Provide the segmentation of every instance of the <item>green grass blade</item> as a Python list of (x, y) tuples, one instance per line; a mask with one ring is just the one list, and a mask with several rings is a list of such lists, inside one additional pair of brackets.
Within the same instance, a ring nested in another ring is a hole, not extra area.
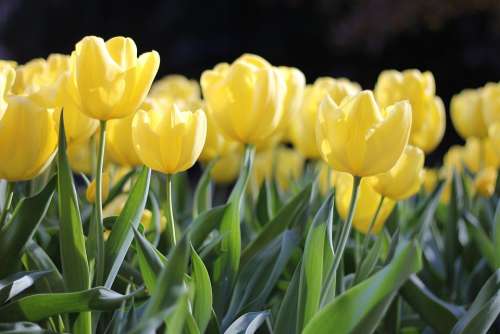
[(212, 288), (209, 274), (203, 262), (194, 249), (192, 249), (192, 254), (191, 258), (193, 267), (192, 276), (195, 288), (195, 294), (193, 304), (193, 314), (199, 331), (203, 333), (207, 327), (212, 315)]

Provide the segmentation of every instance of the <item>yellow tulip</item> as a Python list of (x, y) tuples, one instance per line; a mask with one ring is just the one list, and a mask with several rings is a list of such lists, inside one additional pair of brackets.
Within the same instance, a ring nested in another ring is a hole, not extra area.
[(296, 117), (303, 100), (304, 91), (306, 82), (304, 74), (297, 68), (281, 66), (277, 68), (283, 77), (285, 81), (286, 87), (286, 93), (284, 101), (283, 110), (283, 116), (278, 131), (280, 130), (285, 131), (288, 127), (290, 120)]
[(241, 166), (242, 154), (241, 148), (236, 148), (231, 151), (226, 153), (218, 158), (214, 164), (211, 173), (211, 177), (216, 183), (221, 184), (227, 184), (235, 181), (239, 174)]
[(306, 86), (302, 105), (297, 114), (292, 120), (290, 128), (290, 138), (295, 148), (307, 158), (315, 159), (320, 157), (320, 153), (316, 143), (316, 124), (318, 116), (318, 108), (327, 94), (338, 106), (345, 97), (357, 94), (361, 89), (359, 85), (344, 78), (334, 79), (329, 77), (317, 78), (313, 85)]
[(467, 143), (463, 146), (462, 153), (462, 160), (465, 165), (470, 171), (474, 172), (478, 172), (481, 166), (482, 162), (481, 141), (477, 138), (473, 137), (469, 137), (466, 142)]
[(464, 156), (463, 152), (464, 148), (458, 145), (452, 145), (444, 156), (443, 161), (443, 166), (442, 168), (446, 177), (449, 174), (454, 170), (461, 172), (463, 168), (463, 156)]
[(57, 134), (51, 110), (46, 109), (39, 106), (28, 97), (11, 95), (6, 98), (7, 108), (0, 122), (0, 179), (5, 179), (9, 181), (16, 181), (29, 180), (41, 173), (45, 168), (51, 162), (56, 150), (57, 142)]
[(476, 176), (474, 180), (474, 188), (476, 192), (480, 195), (484, 197), (491, 197), (494, 193), (496, 185), (497, 175), (498, 173), (496, 169), (491, 167), (486, 167), (479, 172)]
[[(109, 174), (105, 172), (102, 175), (102, 197), (103, 201), (105, 201), (109, 194), (110, 186), (110, 181)], [(96, 190), (96, 181), (95, 179), (91, 181), (91, 183), (87, 186), (86, 193), (86, 198), (89, 203), (93, 203), (95, 202)]]
[(487, 83), (482, 89), (482, 108), (484, 121), (487, 126), (495, 123), (500, 121), (500, 83)]
[(427, 153), (431, 152), (436, 148), (443, 138), (446, 128), (446, 117), (444, 105), (441, 99), (437, 96), (429, 103), (429, 107), (427, 111), (427, 116), (423, 121), (423, 123), (419, 130), (413, 131), (410, 136), (410, 144), (411, 144), (420, 148)]
[[(372, 187), (368, 179), (363, 178), (361, 181), (359, 190), (357, 204), (353, 220), (353, 225), (355, 229), (364, 234), (368, 233), (370, 224), (376, 212), (382, 197)], [(353, 183), (353, 177), (346, 173), (338, 173), (336, 182), (335, 201), (337, 210), (341, 218), (346, 220), (352, 195)], [(382, 206), (372, 229), (372, 233), (378, 234), (395, 206), (395, 202), (386, 197), (383, 201)]]
[(15, 79), (16, 72), (15, 72), (14, 68), (6, 63), (7, 64), (0, 65), (0, 120), (1, 120), (8, 106), (6, 99), (8, 94), (11, 90), (14, 83)]
[(81, 111), (89, 117), (100, 120), (106, 120), (125, 117), (135, 113), (145, 98), (150, 88), (159, 66), (160, 58), (156, 51), (147, 52), (137, 57), (137, 47), (131, 38), (115, 37), (107, 41), (95, 36), (84, 37), (76, 46), (75, 53), (75, 78), (81, 101)]
[(141, 165), (141, 161), (134, 148), (132, 137), (132, 124), (134, 115), (131, 115), (124, 118), (112, 120), (107, 123), (106, 138), (107, 152), (111, 161), (121, 166), (130, 167)]
[(207, 120), (207, 131), (205, 144), (202, 152), (200, 156), (200, 161), (208, 162), (212, 160), (217, 157), (221, 157), (225, 156), (229, 153), (236, 149), (239, 145), (238, 143), (224, 136), (217, 126), (213, 118), (212, 113), (209, 108), (204, 108)]
[(200, 109), (195, 112), (187, 111), (180, 111), (176, 105), (161, 105), (153, 100), (145, 104), (135, 115), (132, 125), (132, 137), (136, 152), (143, 164), (157, 171), (168, 174), (172, 174), (184, 171), (190, 168), (197, 160), (203, 148), (206, 136), (207, 124), (205, 113)]
[(278, 147), (275, 152), (275, 158), (277, 162), (275, 171), (275, 175), (276, 181), (280, 189), (284, 191), (288, 190), (291, 182), (298, 180), (302, 176), (304, 165), (304, 157), (300, 153), (293, 149), (282, 147)]
[(248, 188), (251, 194), (255, 197), (257, 196), (262, 185), (264, 181), (270, 179), (273, 173), (273, 166), (274, 160), (273, 149), (268, 149), (268, 150), (255, 153), (255, 158), (253, 163), (251, 175), (249, 180), (249, 184)]
[(428, 193), (432, 193), (434, 190), (438, 182), (439, 178), (438, 171), (434, 169), (430, 169), (426, 168), (422, 171), (424, 171), (423, 184), (424, 190)]
[(215, 121), (218, 127), (227, 137), (244, 144), (256, 144), (265, 140), (277, 130), (283, 116), (283, 106), (286, 90), (285, 81), (277, 69), (272, 66), (264, 59), (256, 55), (244, 54), (230, 65), (225, 63), (217, 65), (213, 70), (208, 70), (203, 73), (201, 79), (201, 86), (207, 105), (211, 110)]
[(481, 98), (482, 93), (480, 89), (465, 89), (457, 95), (453, 96), (451, 103), (451, 107), (450, 111), (453, 124), (455, 128), (462, 138), (466, 139), (470, 137), (475, 137), (482, 138), (487, 136), (487, 127), (483, 117)]
[(75, 142), (69, 145), (67, 149), (67, 154), (69, 163), (73, 171), (86, 174), (91, 174), (93, 170), (94, 165), (92, 161), (93, 159), (93, 154), (95, 150), (91, 144), (90, 140), (80, 142)]
[(382, 110), (378, 105), (371, 91), (362, 91), (357, 95), (344, 99), (339, 107), (328, 95), (323, 101), (320, 106), (317, 128), (317, 143), (323, 159), (335, 170), (349, 173), (355, 176), (371, 176), (388, 171), (392, 168), (401, 156), (408, 142), (411, 125), (411, 105), (405, 101), (399, 102)]
[(496, 169), (500, 167), (500, 142), (495, 143), (493, 138), (488, 137), (482, 140), (482, 158), (484, 161), (484, 167), (492, 167)]
[(403, 154), (396, 164), (387, 172), (370, 177), (370, 182), (372, 183), (373, 189), (383, 196), (396, 200), (403, 200), (410, 197), (419, 191), (424, 177), (423, 168), (425, 156), (422, 150), (417, 147), (408, 145)]
[(500, 122), (497, 122), (489, 127), (489, 136), (492, 146), (496, 153), (498, 159), (500, 159)]
[(7, 66), (13, 68), (14, 70), (17, 66), (18, 65), (16, 61), (10, 60), (0, 59), (0, 68)]
[(201, 97), (200, 88), (198, 82), (194, 80), (190, 80), (182, 75), (167, 75), (154, 83), (151, 88), (150, 96), (154, 98), (166, 98), (170, 99), (180, 107), (189, 109), (194, 107), (200, 101)]

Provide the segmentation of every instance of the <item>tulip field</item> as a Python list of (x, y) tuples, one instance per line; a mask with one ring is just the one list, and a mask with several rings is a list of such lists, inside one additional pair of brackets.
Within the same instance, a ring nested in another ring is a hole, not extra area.
[[(157, 78), (161, 55), (154, 51), (139, 54), (132, 38), (116, 37), (106, 40), (89, 35), (77, 43), (71, 55), (55, 54), (21, 64), (11, 60), (0, 60), (0, 333), (186, 333), (263, 333), (286, 334), (396, 333), (459, 334), (500, 333), (500, 183), (497, 176), (500, 165), (500, 83), (493, 82), (458, 92), (447, 106), (435, 92), (440, 79), (415, 69), (382, 71), (373, 87), (363, 87), (347, 78), (306, 78), (298, 68), (272, 65), (260, 56), (245, 53), (231, 63), (218, 63), (193, 80), (178, 74)], [(453, 126), (466, 143), (451, 147), (440, 162), (426, 160)], [(453, 124), (445, 124), (448, 112)]]

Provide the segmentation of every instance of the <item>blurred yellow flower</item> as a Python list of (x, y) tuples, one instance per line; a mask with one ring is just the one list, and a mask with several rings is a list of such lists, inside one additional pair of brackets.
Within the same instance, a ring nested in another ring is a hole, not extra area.
[(298, 180), (302, 176), (304, 165), (304, 157), (296, 150), (284, 147), (278, 147), (275, 151), (276, 166), (275, 171), (275, 175), (276, 181), (279, 187), (282, 191), (286, 191), (289, 189), (291, 182)]
[(465, 139), (472, 137), (484, 138), (487, 134), (487, 127), (483, 117), (481, 98), (481, 89), (466, 89), (453, 97), (451, 101), (451, 106), (450, 113), (453, 124), (458, 133)]
[(200, 155), (205, 142), (207, 127), (207, 122), (205, 114), (201, 109), (194, 112), (188, 111), (182, 111), (175, 105), (162, 105), (152, 100), (143, 104), (141, 109), (135, 115), (132, 126), (132, 135), (133, 141), (137, 154), (142, 162), (147, 166), (157, 171), (167, 174), (172, 174), (184, 171), (190, 168), (196, 161)]
[(441, 99), (437, 96), (429, 103), (429, 107), (427, 111), (427, 117), (423, 120), (423, 124), (418, 131), (416, 130), (411, 133), (410, 140), (410, 144), (411, 144), (420, 148), (427, 153), (432, 152), (440, 143), (444, 135), (446, 128), (446, 115), (444, 105)]
[(388, 171), (392, 168), (401, 156), (408, 142), (411, 125), (411, 107), (407, 101), (399, 102), (382, 110), (378, 105), (371, 91), (363, 91), (356, 95), (345, 99), (339, 106), (328, 96), (323, 101), (320, 106), (317, 128), (317, 143), (323, 159), (335, 170), (349, 173), (355, 176), (371, 176)]
[[(110, 186), (110, 178), (108, 173), (104, 172), (102, 175), (102, 198), (104, 202), (107, 198), (109, 194)], [(89, 203), (95, 203), (96, 189), (96, 181), (95, 179), (91, 181), (91, 183), (87, 186), (86, 193), (86, 198)]]
[(173, 74), (165, 76), (153, 84), (151, 88), (150, 96), (154, 98), (169, 98), (181, 108), (189, 109), (199, 107), (195, 104), (199, 103), (201, 96), (199, 84), (196, 80), (191, 80), (182, 75)]
[(474, 188), (476, 193), (484, 197), (490, 197), (494, 194), (496, 183), (498, 173), (496, 169), (492, 167), (487, 167), (478, 172), (474, 180)]
[(78, 92), (81, 98), (81, 111), (88, 116), (95, 119), (106, 120), (126, 117), (136, 112), (148, 93), (159, 67), (160, 59), (158, 53), (154, 51), (148, 52), (137, 57), (137, 47), (132, 39), (123, 37), (114, 37), (105, 42), (102, 38), (94, 36), (87, 36), (77, 43), (75, 50), (75, 76)]
[(0, 120), (1, 120), (6, 110), (8, 105), (6, 100), (7, 96), (10, 92), (14, 83), (15, 79), (16, 72), (15, 72), (14, 68), (7, 63), (3, 64), (0, 64)]
[(500, 122), (500, 83), (487, 83), (482, 89), (482, 107), (484, 122), (488, 126), (497, 122)]
[(218, 158), (214, 164), (212, 168), (211, 174), (211, 178), (218, 184), (226, 184), (235, 181), (239, 174), (241, 166), (242, 154), (243, 152), (241, 148), (236, 148), (231, 151), (226, 153)]
[(497, 155), (497, 159), (500, 159), (500, 122), (497, 122), (489, 127), (489, 137), (491, 144)]
[(228, 137), (243, 144), (256, 144), (269, 138), (277, 130), (283, 115), (283, 104), (286, 92), (286, 87), (284, 79), (278, 70), (271, 65), (264, 59), (255, 55), (245, 54), (231, 64), (223, 63), (217, 65), (214, 69), (205, 71), (202, 75), (201, 80), (202, 91), (207, 104), (219, 129)]
[(424, 189), (428, 194), (433, 192), (439, 180), (439, 175), (437, 169), (432, 169), (426, 168), (422, 171), (424, 171), (423, 185)]
[[(376, 212), (382, 197), (372, 187), (368, 179), (363, 178), (360, 185), (357, 204), (353, 220), (353, 225), (355, 229), (364, 234), (368, 233), (370, 224)], [(346, 220), (352, 195), (353, 181), (352, 175), (345, 173), (338, 173), (336, 182), (335, 201), (336, 207), (339, 214), (342, 219)], [(389, 198), (385, 198), (379, 213), (372, 229), (372, 233), (377, 234), (381, 231), (385, 222), (395, 206), (395, 202)]]
[(373, 187), (373, 189), (383, 196), (396, 200), (403, 200), (417, 193), (419, 190), (423, 181), (424, 175), (423, 168), (425, 156), (422, 150), (417, 147), (408, 145), (401, 157), (394, 166), (387, 172), (370, 177), (370, 181)]
[(106, 147), (109, 158), (115, 163), (121, 166), (130, 167), (141, 165), (141, 161), (135, 150), (132, 138), (132, 123), (135, 115), (131, 115), (124, 118), (112, 120), (107, 123), (106, 138)]
[(306, 81), (303, 73), (298, 68), (281, 66), (277, 68), (283, 77), (286, 85), (286, 94), (284, 100), (282, 121), (281, 121), (277, 132), (286, 131), (291, 121), (297, 114), (302, 103)]
[(80, 173), (88, 174), (92, 174), (94, 166), (93, 161), (93, 156), (95, 149), (91, 144), (91, 140), (88, 140), (80, 142), (75, 142), (69, 145), (67, 149), (67, 154), (70, 165), (73, 171)]
[(269, 150), (258, 152), (256, 153), (252, 168), (251, 176), (250, 176), (248, 188), (251, 194), (255, 197), (258, 195), (261, 186), (266, 179), (271, 179), (273, 172), (274, 157), (273, 153), (273, 149), (267, 149)]

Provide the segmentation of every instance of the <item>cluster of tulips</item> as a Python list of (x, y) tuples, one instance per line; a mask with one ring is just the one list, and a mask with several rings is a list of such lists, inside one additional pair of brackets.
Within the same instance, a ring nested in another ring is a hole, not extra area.
[[(32, 216), (32, 229), (18, 240), (15, 252), (3, 246), (15, 258), (1, 262), (0, 279), (13, 283), (25, 269), (32, 282), (21, 293), (39, 279), (29, 272), (61, 269), (62, 290), (42, 290), (47, 298), (94, 291), (87, 306), (36, 312), (29, 299), (37, 294), (0, 300), (0, 321), (46, 321), (47, 330), (81, 333), (104, 332), (112, 322), (115, 331), (152, 332), (164, 326), (168, 333), (237, 332), (251, 333), (266, 322), (269, 333), (368, 333), (380, 328), (380, 320), (396, 302), (398, 290), (422, 265), (419, 244), (428, 244), (432, 226), (439, 223), (439, 208), (455, 207), (454, 230), (476, 211), (461, 211), (460, 207), (486, 207), (494, 226), (490, 231), (500, 231), (497, 182), (497, 172), (500, 165), (500, 83), (490, 83), (479, 89), (467, 89), (453, 97), (450, 108), (453, 125), (467, 144), (450, 148), (440, 170), (424, 167), (425, 156), (440, 144), (446, 129), (446, 110), (436, 93), (432, 72), (386, 70), (380, 74), (373, 90), (362, 90), (359, 84), (344, 78), (321, 77), (309, 85), (299, 68), (274, 66), (258, 55), (244, 54), (230, 64), (221, 63), (202, 74), (199, 82), (174, 74), (154, 82), (161, 60), (156, 51), (137, 54), (137, 46), (131, 38), (117, 37), (106, 40), (90, 35), (77, 43), (71, 55), (55, 54), (20, 65), (10, 61), (0, 61), (0, 179), (6, 180), (0, 219), (0, 241), (11, 238), (24, 201), (57, 191), (57, 212), (50, 212), (50, 198), (40, 217)], [(60, 260), (47, 255), (50, 267), (35, 262), (27, 249), (48, 240), (45, 224), (55, 228), (60, 244)], [(456, 317), (448, 327), (424, 313), (423, 317), (436, 332), (464, 333), (469, 323), (450, 311)], [(486, 257), (492, 271), (500, 265), (500, 234), (490, 241), (486, 231), (477, 238), (492, 244)], [(195, 180), (184, 173), (199, 162), (202, 172), (194, 193), (181, 197)], [(127, 328), (123, 316), (137, 305), (144, 305), (139, 318)], [(388, 275), (387, 282), (395, 292), (376, 285), (381, 274)], [(220, 206), (214, 206), (212, 182), (218, 185)], [(107, 324), (99, 313), (116, 309)], [(457, 277), (452, 266), (445, 269), (448, 278)], [(365, 309), (357, 315), (354, 309), (366, 301)], [(355, 277), (339, 284), (350, 270)], [(350, 307), (342, 304), (359, 294)], [(144, 286), (143, 296), (131, 290)], [(77, 312), (76, 321), (63, 315)], [(268, 251), (274, 264), (266, 267)], [(483, 320), (484, 331), (494, 321)], [(228, 199), (224, 192), (234, 183)], [(353, 257), (354, 271), (346, 264)], [(272, 291), (285, 290), (284, 297)], [(282, 244), (293, 243), (289, 251)], [(417, 312), (421, 310), (406, 299)]]

